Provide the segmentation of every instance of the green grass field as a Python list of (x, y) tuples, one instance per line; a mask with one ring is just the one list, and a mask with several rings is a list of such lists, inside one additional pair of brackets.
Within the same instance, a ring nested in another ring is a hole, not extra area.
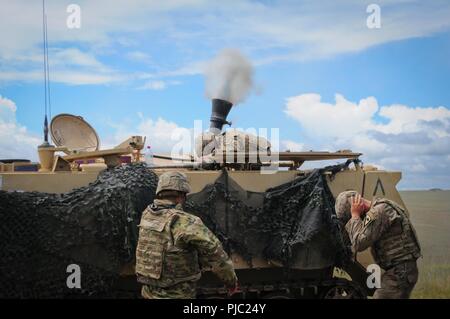
[(410, 213), (412, 221), (416, 229), (422, 248), (423, 257), (419, 261), (419, 280), (412, 294), (412, 298), (443, 298), (450, 299), (450, 191), (401, 191), (401, 195)]

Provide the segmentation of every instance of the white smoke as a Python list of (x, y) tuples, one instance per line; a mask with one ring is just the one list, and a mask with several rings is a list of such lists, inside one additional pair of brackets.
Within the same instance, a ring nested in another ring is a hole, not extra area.
[(206, 83), (206, 96), (211, 99), (216, 98), (226, 100), (234, 104), (237, 104), (245, 100), (253, 85), (253, 67), (248, 59), (242, 55), (240, 51), (235, 49), (224, 49), (213, 59), (207, 64), (205, 69)]

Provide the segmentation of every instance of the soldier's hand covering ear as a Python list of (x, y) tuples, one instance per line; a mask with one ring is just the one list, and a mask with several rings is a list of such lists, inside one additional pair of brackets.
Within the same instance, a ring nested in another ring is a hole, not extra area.
[(364, 202), (360, 194), (355, 195), (357, 196), (352, 196), (351, 201), (351, 212), (352, 218), (360, 218), (361, 215), (364, 211)]

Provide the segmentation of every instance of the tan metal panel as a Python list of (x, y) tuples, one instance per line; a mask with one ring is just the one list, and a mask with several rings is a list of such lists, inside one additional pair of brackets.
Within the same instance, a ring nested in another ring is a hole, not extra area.
[(273, 174), (262, 174), (258, 171), (230, 171), (230, 177), (234, 180), (243, 188), (248, 191), (257, 192), (263, 192), (272, 187), (278, 186), (284, 183), (291, 181), (298, 175), (299, 171), (279, 171)]
[(52, 193), (63, 193), (68, 192), (75, 188), (85, 186), (94, 181), (98, 177), (98, 172), (75, 172), (42, 173), (32, 172), (34, 173), (26, 172), (23, 173), (19, 172), (12, 173), (7, 173), (1, 174), (2, 180), (1, 190), (12, 191), (14, 190), (19, 191), (34, 191)]
[(212, 183), (220, 176), (221, 172), (222, 171), (185, 171), (186, 177), (187, 175), (188, 180), (191, 185), (192, 193), (200, 192), (207, 184), (211, 184)]
[[(248, 191), (257, 192), (264, 192), (266, 189), (280, 185), (287, 182), (292, 181), (299, 172), (297, 171), (280, 171), (273, 174), (263, 174), (259, 171), (228, 171), (228, 175), (244, 189)], [(219, 177), (222, 172), (220, 171), (198, 171), (182, 170), (186, 175), (191, 185), (193, 193), (201, 191), (206, 185), (214, 182)], [(164, 170), (157, 170), (157, 173), (160, 174), (166, 171), (170, 171), (170, 169), (166, 169)], [(175, 170), (180, 171), (180, 168)]]
[(387, 198), (396, 202), (405, 208), (405, 205), (399, 193), (396, 188), (397, 183), (401, 180), (401, 172), (374, 171), (370, 171), (366, 173), (364, 191), (363, 197), (367, 199), (371, 200), (375, 198)]
[(357, 170), (348, 170), (340, 172), (334, 176), (328, 175), (327, 179), (329, 187), (334, 197), (336, 197), (340, 193), (347, 190), (355, 190), (362, 193), (364, 174), (364, 172), (360, 169)]

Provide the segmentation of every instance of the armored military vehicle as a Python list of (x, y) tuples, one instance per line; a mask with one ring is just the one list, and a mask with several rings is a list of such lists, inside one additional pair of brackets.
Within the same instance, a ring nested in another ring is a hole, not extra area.
[[(362, 165), (361, 154), (346, 150), (334, 152), (275, 152), (266, 138), (232, 130), (222, 130), (233, 104), (224, 100), (214, 98), (209, 131), (198, 136), (195, 156), (177, 159), (167, 155), (155, 154), (151, 168), (141, 161), (145, 138), (134, 135), (113, 149), (99, 150), (100, 141), (94, 129), (81, 117), (65, 114), (55, 115), (50, 126), (50, 133), (56, 146), (46, 145), (39, 147), (40, 164), (22, 160), (0, 160), (0, 232), (1, 236), (0, 295), (17, 297), (94, 296), (139, 296), (139, 288), (134, 277), (133, 259), (140, 213), (153, 199), (158, 175), (168, 170), (180, 170), (186, 174), (192, 186), (185, 209), (201, 217), (209, 228), (217, 235), (231, 256), (239, 278), (241, 291), (233, 297), (270, 298), (365, 298), (374, 292), (366, 286), (366, 267), (372, 260), (367, 251), (353, 258), (348, 250), (348, 242), (334, 213), (334, 198), (344, 190), (358, 190), (365, 198), (386, 197), (404, 205), (396, 188), (401, 172), (390, 172)], [(207, 270), (199, 283), (198, 296), (205, 298), (226, 298), (226, 290)], [(80, 265), (83, 274), (81, 290), (66, 288), (68, 265)], [(319, 160), (340, 161), (340, 163), (313, 170), (301, 170), (303, 162)]]
[[(281, 152), (273, 149), (268, 140), (263, 137), (233, 130), (222, 131), (233, 104), (223, 99), (213, 99), (210, 129), (199, 136), (193, 156), (179, 158), (155, 153), (151, 167), (142, 162), (142, 152), (146, 137), (133, 136), (113, 148), (100, 150), (100, 139), (94, 129), (82, 117), (61, 113), (52, 119), (48, 130), (47, 119), (50, 107), (47, 28), (45, 6), (43, 2), (45, 110), (44, 143), (38, 147), (39, 163), (33, 163), (26, 159), (0, 159), (0, 297), (44, 298), (66, 297), (139, 296), (139, 289), (134, 274), (134, 257), (141, 212), (153, 201), (158, 175), (167, 170), (179, 170), (185, 172), (192, 186), (185, 209), (201, 217), (206, 224), (218, 237), (233, 260), (242, 291), (234, 297), (269, 298), (364, 298), (373, 292), (367, 287), (365, 266), (372, 261), (367, 251), (353, 259), (348, 250), (348, 242), (334, 212), (334, 198), (344, 190), (356, 190), (369, 199), (380, 196), (389, 198), (404, 206), (396, 187), (401, 177), (401, 172), (390, 172), (362, 165), (359, 154), (347, 150), (334, 152)], [(198, 296), (205, 298), (225, 298), (227, 290), (206, 270), (198, 289)], [(304, 162), (321, 160), (342, 162), (314, 170), (301, 169)], [(49, 131), (55, 145), (51, 145), (47, 135)], [(225, 89), (229, 92), (230, 84), (225, 82)]]

